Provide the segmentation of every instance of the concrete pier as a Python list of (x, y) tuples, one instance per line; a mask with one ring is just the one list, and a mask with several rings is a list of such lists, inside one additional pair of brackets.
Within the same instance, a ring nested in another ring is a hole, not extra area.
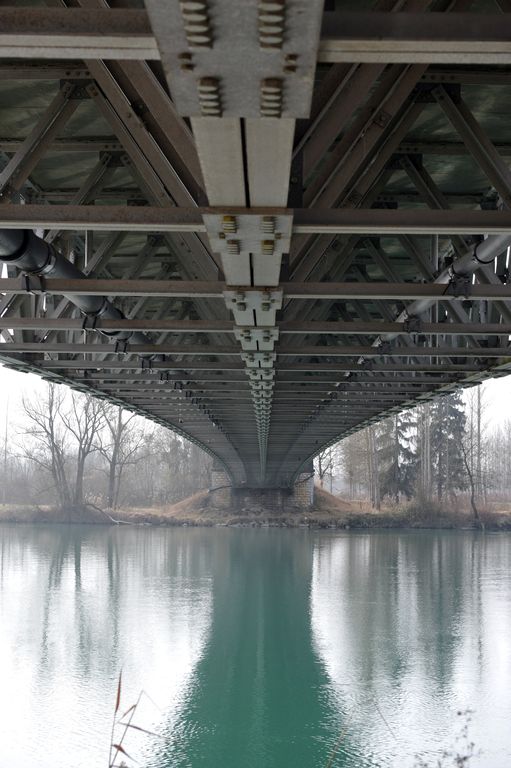
[(221, 465), (214, 464), (211, 474), (211, 483), (210, 492), (212, 505), (218, 508), (231, 509), (235, 512), (248, 512), (252, 513), (267, 512), (304, 511), (312, 508), (314, 501), (314, 471), (313, 464), (311, 461), (309, 466), (300, 473), (294, 484), (290, 488), (239, 487), (232, 486), (229, 477)]

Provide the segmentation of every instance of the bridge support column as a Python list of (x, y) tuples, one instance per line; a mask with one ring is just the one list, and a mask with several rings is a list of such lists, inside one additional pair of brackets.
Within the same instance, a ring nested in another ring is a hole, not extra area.
[(299, 476), (292, 488), (286, 488), (242, 487), (232, 488), (231, 497), (232, 511), (242, 514), (290, 513), (310, 510), (314, 502), (314, 471), (312, 463)]
[(231, 481), (225, 470), (220, 463), (214, 462), (211, 472), (210, 493), (212, 506), (223, 509), (231, 507), (232, 500), (231, 489)]
[(293, 487), (291, 496), (293, 505), (301, 510), (306, 510), (311, 509), (314, 503), (314, 466), (312, 460), (302, 471), (299, 475)]
[(312, 462), (300, 474), (292, 488), (232, 487), (229, 477), (221, 465), (214, 463), (211, 471), (210, 496), (210, 503), (212, 507), (229, 510), (234, 513), (249, 514), (256, 514), (305, 511), (312, 508), (314, 501), (314, 468)]

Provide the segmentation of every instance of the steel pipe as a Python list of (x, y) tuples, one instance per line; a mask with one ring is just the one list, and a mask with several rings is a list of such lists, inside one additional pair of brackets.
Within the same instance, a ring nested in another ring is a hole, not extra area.
[[(458, 259), (450, 266), (442, 271), (434, 280), (434, 284), (447, 284), (457, 277), (469, 276), (486, 264), (490, 264), (511, 245), (511, 235), (503, 234), (489, 237)], [(433, 299), (418, 299), (410, 304), (395, 320), (395, 322), (405, 322), (408, 318), (420, 316), (436, 303)], [(384, 342), (393, 340), (400, 334), (395, 332), (385, 334), (376, 339), (372, 346), (379, 346)], [(434, 354), (434, 348), (431, 353)]]
[[(86, 278), (84, 274), (63, 256), (56, 251), (54, 247), (36, 235), (30, 230), (0, 229), (0, 261), (17, 267), (26, 274), (47, 277), (77, 280)], [(86, 295), (74, 295), (64, 296), (86, 316), (100, 318), (104, 320), (125, 320), (124, 314), (118, 309), (104, 296)], [(99, 329), (98, 332), (117, 341), (129, 342), (133, 344), (153, 344), (152, 339), (144, 333), (119, 330), (104, 331)]]

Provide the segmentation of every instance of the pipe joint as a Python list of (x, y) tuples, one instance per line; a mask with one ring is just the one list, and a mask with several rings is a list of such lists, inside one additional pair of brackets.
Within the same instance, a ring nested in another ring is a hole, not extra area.
[(89, 316), (91, 316), (97, 319), (102, 317), (107, 311), (111, 303), (105, 298), (103, 298), (101, 306), (97, 309), (93, 310), (87, 310), (86, 313)]
[(30, 230), (0, 230), (0, 257), (2, 261), (15, 266), (25, 272), (30, 274), (45, 275), (51, 273), (54, 269), (57, 257), (54, 249)]

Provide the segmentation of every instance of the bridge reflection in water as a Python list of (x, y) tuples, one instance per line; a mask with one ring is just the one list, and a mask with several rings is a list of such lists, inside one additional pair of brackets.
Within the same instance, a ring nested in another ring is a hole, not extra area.
[(80, 526), (70, 528), (2, 527), (0, 614), (0, 669), (4, 693), (0, 700), (0, 714), (4, 735), (0, 743), (0, 763), (25, 768), (63, 768), (70, 764), (82, 768), (105, 761), (117, 676), (123, 667), (126, 707), (145, 688), (161, 709), (145, 701), (141, 724), (157, 729), (164, 739), (132, 738), (132, 750), (147, 768), (261, 766), (324, 766), (342, 734), (334, 766), (373, 767), (414, 766), (414, 753), (427, 751), (431, 760), (453, 744), (460, 724), (457, 710), (474, 709), (469, 735), (484, 752), (473, 763), (478, 768), (505, 765), (511, 752), (507, 726), (511, 712), (509, 635), (511, 630), (510, 536), (484, 536), (470, 532), (435, 533), (325, 534), (302, 531), (202, 530), (109, 530)]

